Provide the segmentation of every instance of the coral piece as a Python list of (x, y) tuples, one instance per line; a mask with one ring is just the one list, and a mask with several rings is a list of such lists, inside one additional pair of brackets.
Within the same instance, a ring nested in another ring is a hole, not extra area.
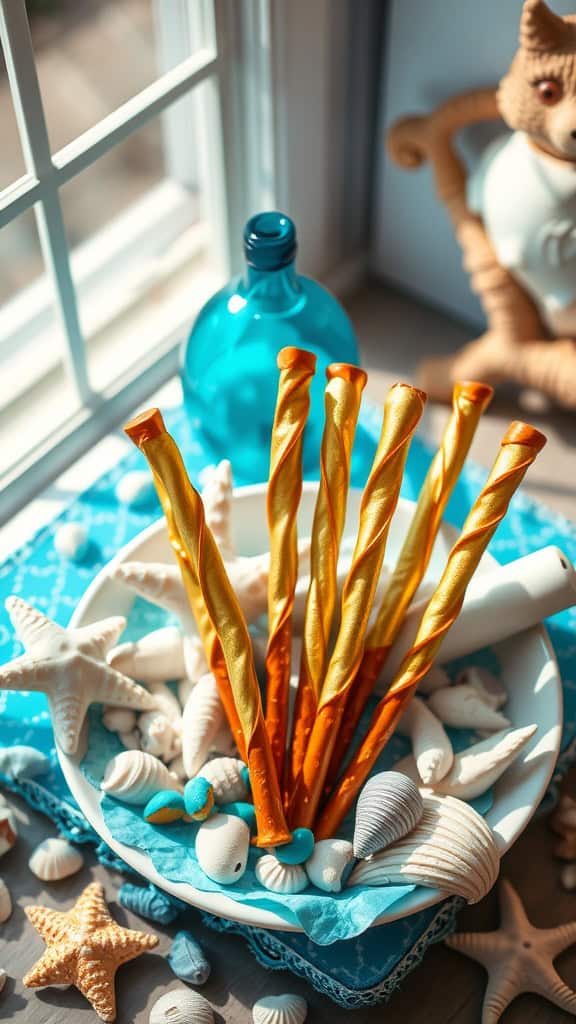
[(340, 892), (348, 872), (354, 861), (353, 845), (345, 839), (328, 839), (317, 842), (310, 858), (304, 866), (310, 882), (318, 888), (327, 892)]
[(207, 981), (211, 972), (211, 966), (199, 942), (188, 931), (178, 931), (174, 938), (167, 959), (175, 975), (182, 980), (190, 984), (201, 985)]
[(83, 524), (76, 522), (67, 522), (61, 524), (56, 530), (54, 534), (54, 547), (57, 553), (64, 558), (74, 562), (79, 562), (83, 560), (88, 552), (89, 544), (89, 540), (87, 531)]
[(142, 751), (128, 750), (114, 756), (107, 764), (101, 788), (107, 794), (126, 803), (143, 807), (153, 795), (161, 790), (172, 790), (183, 791), (180, 783), (160, 760)]
[(170, 897), (152, 885), (146, 886), (137, 885), (130, 883), (123, 883), (118, 893), (118, 902), (126, 909), (140, 916), (162, 925), (167, 925), (175, 921), (185, 906), (175, 899)]
[(308, 877), (302, 865), (282, 863), (274, 854), (266, 854), (258, 859), (255, 869), (256, 877), (263, 887), (273, 892), (285, 894), (295, 894), (304, 890), (308, 884)]
[(112, 1022), (116, 1017), (114, 979), (118, 967), (157, 945), (158, 939), (155, 935), (129, 930), (118, 925), (111, 916), (105, 901), (103, 885), (93, 882), (85, 889), (71, 910), (63, 913), (40, 906), (29, 906), (25, 908), (27, 916), (46, 944), (47, 950), (22, 979), (26, 987), (43, 987), (51, 985), (74, 985), (86, 997), (101, 1020)]
[(247, 801), (250, 797), (249, 779), (247, 766), (240, 760), (236, 758), (220, 757), (207, 762), (202, 766), (198, 774), (210, 782), (213, 788), (216, 803), (223, 804), (238, 801)]
[(19, 640), (24, 644), (27, 653), (0, 668), (0, 689), (44, 692), (48, 698), (56, 741), (65, 754), (74, 754), (77, 749), (80, 732), (88, 706), (95, 701), (142, 710), (153, 709), (155, 705), (153, 697), (140, 686), (108, 665), (104, 658), (126, 625), (123, 617), (113, 617), (81, 628), (65, 630), (19, 597), (9, 597), (5, 605)]
[(12, 901), (10, 891), (3, 879), (0, 879), (0, 924), (2, 924), (10, 918), (12, 911)]
[(570, 1014), (576, 1014), (576, 993), (567, 987), (553, 967), (554, 960), (565, 950), (576, 942), (576, 921), (549, 929), (535, 928), (528, 919), (519, 896), (509, 881), (502, 880), (499, 887), (501, 922), (498, 930), (490, 932), (454, 934), (445, 939), (446, 946), (479, 962), (489, 974), (482, 1010), (482, 1024), (497, 1024), (505, 1010), (516, 997), (526, 992), (536, 993)]
[(50, 763), (47, 757), (39, 751), (32, 747), (24, 745), (15, 745), (10, 747), (0, 748), (0, 774), (4, 775), (14, 781), (34, 779), (47, 773), (50, 769)]
[(411, 740), (412, 750), (421, 780), (426, 785), (431, 785), (441, 780), (448, 772), (453, 764), (454, 754), (450, 740), (439, 719), (422, 700), (415, 697), (400, 720), (397, 731), (402, 735), (408, 735)]
[(76, 874), (83, 867), (84, 859), (80, 851), (64, 839), (57, 837), (51, 837), (44, 840), (36, 847), (29, 860), (28, 865), (31, 872), (42, 881), (57, 881)]
[(150, 1011), (149, 1024), (214, 1024), (214, 1016), (211, 1006), (200, 994), (189, 989), (179, 988), (167, 993), (154, 1003)]
[(180, 721), (170, 720), (163, 711), (150, 711), (140, 715), (138, 721), (138, 728), (140, 735), (140, 746), (142, 750), (165, 761), (170, 761), (182, 751), (182, 738)]
[(246, 823), (240, 817), (218, 813), (207, 820), (201, 825), (196, 836), (195, 849), (198, 862), (205, 874), (214, 881), (224, 885), (232, 885), (243, 876), (246, 868), (250, 843), (250, 831)]
[(213, 468), (203, 486), (201, 495), (204, 506), (206, 523), (211, 530), (215, 540), (225, 561), (234, 558), (236, 554), (232, 538), (232, 526), (231, 522), (233, 483), (232, 478), (232, 467), (229, 460), (221, 460), (218, 465)]
[(200, 679), (191, 692), (184, 708), (182, 720), (182, 752), (184, 767), (189, 779), (196, 775), (205, 762), (215, 738), (225, 723), (225, 712), (220, 699), (218, 687), (215, 677), (209, 672)]
[(511, 723), (502, 713), (486, 702), (483, 696), (475, 686), (468, 684), (462, 684), (445, 689), (438, 690), (429, 697), (428, 706), (437, 717), (446, 725), (457, 728), (468, 728), (478, 730), (500, 730), (510, 727)]
[(292, 994), (284, 994), (279, 996), (266, 996), (257, 1001), (252, 1007), (252, 1017), (254, 1024), (303, 1024), (307, 1015), (307, 1004), (305, 998)]
[(355, 857), (366, 858), (410, 833), (421, 819), (424, 809), (422, 797), (415, 783), (404, 774), (394, 771), (386, 771), (377, 774), (370, 778), (359, 795), (356, 810), (353, 845)]
[(451, 797), (428, 796), (424, 796), (424, 811), (421, 821), (411, 833), (368, 860), (359, 862), (350, 876), (347, 886), (362, 885), (424, 885), (439, 889), (442, 893), (460, 895), (470, 903), (479, 902), (492, 887), (499, 872), (499, 852), (493, 835), (483, 818), (466, 803)]

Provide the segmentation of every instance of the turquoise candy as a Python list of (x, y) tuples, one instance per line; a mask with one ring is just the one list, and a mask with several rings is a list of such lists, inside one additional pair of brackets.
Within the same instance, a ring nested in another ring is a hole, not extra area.
[(281, 863), (294, 865), (303, 863), (308, 860), (312, 853), (314, 848), (314, 836), (312, 831), (306, 828), (296, 828), (292, 834), (292, 839), (290, 843), (275, 848), (274, 851), (276, 857)]
[(249, 827), (252, 834), (256, 834), (256, 814), (254, 805), (246, 802), (237, 801), (219, 806), (220, 812), (236, 816), (242, 818)]
[(251, 786), (248, 766), (244, 765), (240, 771), (240, 774), (249, 792), (251, 790)]
[(155, 824), (168, 824), (174, 821), (179, 820), (184, 816), (185, 811), (184, 797), (179, 792), (168, 790), (162, 790), (150, 798), (143, 811), (143, 817), (145, 821)]
[(188, 931), (179, 931), (175, 936), (167, 957), (169, 963), (175, 975), (182, 980), (190, 984), (201, 985), (207, 981), (210, 975), (211, 967), (202, 948), (195, 938)]
[(213, 810), (214, 802), (213, 788), (210, 782), (201, 776), (189, 780), (186, 785), (184, 791), (184, 801), (186, 814), (196, 820), (205, 820)]
[(119, 890), (118, 897), (119, 903), (126, 909), (138, 915), (163, 925), (167, 925), (174, 921), (182, 911), (187, 908), (187, 904), (163, 893), (152, 885), (146, 887), (129, 883), (124, 883)]

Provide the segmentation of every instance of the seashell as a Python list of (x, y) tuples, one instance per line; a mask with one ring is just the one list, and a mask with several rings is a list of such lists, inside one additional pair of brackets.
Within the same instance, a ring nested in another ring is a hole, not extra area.
[(219, 806), (218, 810), (221, 813), (233, 815), (240, 817), (248, 826), (252, 835), (256, 835), (257, 829), (257, 824), (255, 808), (253, 804), (240, 801), (237, 801)]
[[(185, 674), (194, 685), (201, 677), (209, 672), (209, 667), (203, 645), (199, 637), (194, 634), (183, 634), (183, 650), (185, 669)], [(180, 701), (184, 704), (186, 701)]]
[(238, 752), (236, 744), (228, 723), (225, 721), (222, 727), (215, 736), (210, 749), (216, 755), (222, 757), (236, 757)]
[(182, 710), (179, 699), (169, 686), (165, 682), (155, 681), (149, 684), (149, 691), (153, 695), (158, 710), (163, 713), (173, 726), (177, 723), (181, 723), (182, 714)]
[(307, 1004), (304, 998), (294, 994), (284, 994), (279, 996), (266, 996), (257, 1001), (252, 1007), (252, 1017), (254, 1024), (303, 1024), (307, 1015)]
[(462, 684), (437, 691), (429, 697), (428, 706), (442, 722), (455, 728), (462, 728), (499, 730), (510, 727), (511, 723), (503, 714), (486, 702), (474, 686), (467, 684)]
[(182, 708), (184, 707), (192, 690), (196, 684), (197, 680), (192, 680), (186, 676), (179, 680), (177, 686), (178, 698)]
[(184, 767), (183, 759), (181, 753), (174, 758), (174, 759), (169, 762), (168, 767), (170, 772), (177, 777), (180, 782), (185, 782), (187, 778)]
[(308, 884), (308, 877), (302, 865), (283, 864), (274, 854), (266, 854), (258, 859), (255, 868), (256, 877), (263, 887), (270, 891), (286, 894), (295, 894), (304, 890)]
[[(454, 796), (464, 800), (471, 800), (484, 792), (497, 781), (526, 745), (537, 730), (537, 724), (492, 734), (486, 739), (475, 744), (455, 755), (452, 770), (439, 782), (433, 786), (434, 794)], [(414, 760), (410, 757), (403, 759), (394, 766), (395, 770), (405, 773), (417, 782), (417, 772)]]
[(123, 883), (118, 893), (118, 902), (126, 909), (142, 917), (163, 925), (167, 925), (173, 922), (187, 905), (167, 895), (153, 885), (143, 886), (130, 883)]
[(454, 755), (451, 743), (441, 723), (425, 703), (416, 696), (410, 703), (399, 724), (397, 731), (410, 737), (413, 753), (421, 780), (427, 785), (438, 781), (447, 774), (453, 762)]
[[(116, 646), (109, 654), (108, 661), (115, 669), (132, 678), (147, 683), (163, 682), (167, 679), (176, 679), (187, 674), (183, 633), (175, 626), (167, 626), (149, 633), (134, 642), (125, 642)], [(113, 578), (118, 578), (118, 573), (122, 567), (115, 571)]]
[(148, 472), (136, 470), (125, 473), (116, 484), (115, 493), (118, 502), (129, 507), (140, 508), (152, 503), (156, 498), (156, 493), (153, 481)]
[(12, 903), (10, 891), (3, 879), (0, 879), (0, 924), (3, 924), (11, 916), (12, 910)]
[(433, 665), (418, 683), (418, 694), (428, 695), (440, 689), (450, 686), (451, 682), (450, 678), (445, 670), (439, 666)]
[(0, 968), (0, 992), (4, 989), (6, 981), (8, 976), (6, 971), (2, 968)]
[(203, 487), (201, 494), (204, 506), (206, 523), (210, 529), (224, 559), (234, 558), (235, 554), (231, 531), (232, 493), (233, 488), (231, 463), (227, 460), (223, 460), (213, 468)]
[(200, 994), (190, 989), (178, 988), (163, 995), (152, 1006), (149, 1017), (149, 1024), (214, 1024), (214, 1014), (211, 1006)]
[(163, 760), (169, 760), (177, 754), (181, 748), (181, 738), (176, 733), (170, 721), (162, 711), (153, 711), (140, 714), (138, 721), (138, 727), (140, 734), (140, 745), (142, 750)]
[(137, 717), (135, 712), (131, 709), (112, 707), (107, 707), (102, 714), (102, 722), (106, 729), (111, 732), (122, 733), (129, 733), (133, 731), (136, 725)]
[(273, 851), (278, 860), (285, 864), (301, 864), (308, 860), (312, 853), (314, 848), (314, 836), (312, 831), (307, 828), (295, 828), (292, 833), (292, 838), (290, 842), (277, 847)]
[(406, 835), (414, 829), (423, 814), (423, 805), (422, 798), (415, 783), (397, 771), (379, 772), (371, 777), (364, 786), (357, 801), (353, 845), (355, 857), (366, 858)]
[(14, 846), (16, 842), (18, 834), (15, 814), (1, 794), (0, 795), (0, 857), (9, 852)]
[(141, 750), (140, 735), (138, 729), (135, 729), (130, 732), (118, 734), (119, 738), (127, 750)]
[(233, 884), (241, 878), (245, 871), (248, 857), (250, 841), (250, 829), (240, 817), (218, 813), (207, 820), (198, 829), (195, 845), (196, 856), (199, 864), (206, 875), (214, 881), (226, 885)]
[(212, 785), (202, 775), (188, 781), (185, 786), (184, 791), (184, 802), (186, 814), (193, 820), (199, 821), (203, 821), (208, 818), (214, 807), (214, 793)]
[(354, 861), (353, 845), (345, 839), (334, 838), (318, 841), (310, 858), (306, 863), (305, 868), (310, 882), (318, 888), (327, 892), (340, 892), (347, 873)]
[(154, 824), (168, 824), (183, 818), (185, 814), (184, 797), (179, 793), (172, 790), (161, 790), (152, 797), (147, 803), (143, 812), (143, 818), (148, 822)]
[(89, 540), (87, 531), (83, 524), (76, 522), (67, 522), (62, 524), (55, 530), (53, 541), (56, 552), (61, 556), (71, 561), (78, 562), (82, 561), (85, 557), (89, 548)]
[(468, 666), (459, 672), (455, 681), (457, 685), (469, 685), (476, 689), (480, 697), (487, 703), (496, 710), (502, 707), (508, 700), (508, 693), (497, 678), (487, 670), (479, 666)]
[(240, 759), (228, 757), (220, 757), (209, 761), (204, 764), (198, 774), (211, 783), (214, 793), (215, 803), (220, 804), (249, 800), (250, 796), (248, 768)]
[(0, 748), (0, 773), (12, 780), (18, 781), (34, 779), (47, 773), (50, 769), (50, 763), (47, 757), (34, 748), (26, 745), (17, 745), (10, 747)]
[(38, 878), (43, 881), (58, 881), (73, 875), (83, 868), (84, 859), (81, 853), (63, 838), (50, 837), (41, 842), (34, 851), (28, 862), (29, 869)]
[(215, 678), (209, 673), (201, 678), (191, 692), (184, 708), (182, 722), (182, 751), (185, 770), (189, 778), (195, 776), (206, 760), (212, 743), (225, 722), (225, 714), (221, 703)]
[(101, 787), (105, 793), (131, 805), (144, 806), (153, 795), (160, 790), (175, 790), (182, 791), (181, 785), (161, 761), (144, 751), (127, 750), (113, 757), (107, 765)]
[(463, 896), (470, 904), (482, 899), (495, 883), (499, 869), (499, 853), (493, 834), (482, 817), (467, 804), (457, 798), (425, 794), (424, 799), (424, 811), (420, 822), (412, 832), (369, 860), (357, 864), (349, 879), (348, 886), (363, 885), (369, 886), (415, 884), (437, 888), (443, 893)]
[(178, 931), (174, 938), (167, 959), (175, 975), (183, 981), (196, 985), (203, 985), (208, 979), (211, 972), (211, 966), (199, 942), (188, 931)]

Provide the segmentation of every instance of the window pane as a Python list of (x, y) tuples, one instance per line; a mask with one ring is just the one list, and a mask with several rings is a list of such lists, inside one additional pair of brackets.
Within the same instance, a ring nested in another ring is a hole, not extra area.
[(36, 279), (43, 272), (43, 266), (38, 239), (34, 213), (29, 209), (0, 230), (0, 308), (26, 286)]
[(1, 143), (0, 172), (0, 191), (25, 174), (26, 170), (14, 111), (2, 48), (0, 46), (0, 121)]
[(202, 45), (203, 29), (198, 27), (199, 15), (204, 6), (204, 0), (77, 0), (73, 2), (50, 2), (35, 0), (28, 7), (39, 78), (52, 148), (57, 150), (100, 120), (152, 82), (162, 73), (179, 63)]

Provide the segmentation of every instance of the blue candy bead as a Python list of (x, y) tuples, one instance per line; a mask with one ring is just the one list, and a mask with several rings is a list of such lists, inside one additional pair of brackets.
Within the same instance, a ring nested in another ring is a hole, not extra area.
[(254, 805), (246, 802), (238, 801), (222, 805), (219, 805), (219, 810), (223, 813), (228, 814), (242, 818), (249, 827), (252, 834), (256, 834), (256, 814)]
[(152, 885), (146, 887), (124, 882), (119, 891), (118, 898), (121, 905), (126, 909), (143, 917), (163, 925), (168, 925), (176, 919), (181, 911), (186, 905), (166, 895)]
[(301, 864), (308, 860), (312, 853), (314, 848), (314, 836), (312, 831), (306, 828), (298, 828), (293, 831), (291, 842), (275, 848), (274, 853), (279, 861), (286, 864)]
[(168, 824), (174, 821), (179, 820), (185, 815), (185, 808), (184, 799), (182, 795), (176, 791), (168, 790), (162, 790), (157, 793), (149, 800), (144, 809), (143, 814), (144, 820), (150, 823), (157, 824)]
[(174, 938), (167, 959), (175, 975), (185, 982), (196, 985), (202, 985), (208, 980), (211, 970), (211, 966), (206, 957), (202, 948), (195, 938), (188, 931), (179, 931)]
[(201, 776), (199, 776), (188, 781), (184, 790), (184, 801), (186, 814), (195, 820), (203, 821), (209, 816), (213, 809), (214, 805), (214, 797), (213, 788), (210, 782)]

